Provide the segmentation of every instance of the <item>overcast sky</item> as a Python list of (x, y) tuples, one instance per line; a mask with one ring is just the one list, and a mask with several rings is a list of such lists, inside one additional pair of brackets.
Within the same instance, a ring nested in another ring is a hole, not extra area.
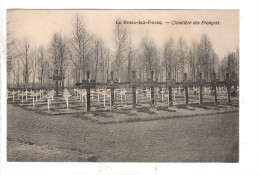
[[(116, 19), (126, 20), (130, 21), (145, 20), (162, 21), (164, 25), (155, 25), (149, 24), (141, 25), (135, 24), (127, 25), (134, 47), (138, 47), (139, 43), (142, 38), (147, 36), (153, 39), (159, 48), (162, 47), (163, 43), (172, 37), (177, 41), (181, 36), (186, 40), (188, 45), (194, 40), (200, 41), (200, 39), (203, 34), (207, 34), (211, 40), (216, 53), (220, 56), (221, 59), (230, 52), (235, 51), (239, 46), (239, 11), (205, 10), (124, 10), (45, 10), (9, 10), (7, 14), (8, 21), (10, 21), (8, 28), (14, 38), (21, 39), (25, 37), (29, 38), (32, 44), (37, 46), (42, 45), (46, 46), (50, 41), (54, 33), (57, 32), (70, 38), (73, 29), (72, 25), (75, 20), (75, 16), (77, 13), (82, 16), (88, 31), (101, 37), (105, 42), (106, 46), (110, 48), (113, 52), (115, 45), (113, 39), (113, 32)], [(167, 24), (163, 22), (171, 22), (173, 21), (214, 21), (219, 21), (221, 25), (177, 25)]]

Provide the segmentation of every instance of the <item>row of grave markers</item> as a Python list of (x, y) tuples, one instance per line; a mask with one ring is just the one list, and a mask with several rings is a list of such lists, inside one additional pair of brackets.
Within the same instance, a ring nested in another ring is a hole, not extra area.
[[(90, 101), (94, 98), (93, 94), (96, 93), (98, 94), (98, 103), (99, 101), (99, 95), (103, 96), (104, 108), (106, 105), (106, 99), (105, 101), (106, 96), (110, 98), (110, 110), (114, 105), (116, 95), (120, 95), (121, 99), (121, 104), (123, 104), (123, 95), (126, 101), (126, 90), (119, 90), (117, 80), (113, 80), (113, 73), (111, 70), (111, 78), (107, 86), (107, 90), (103, 90), (97, 89), (97, 93), (93, 90), (96, 86), (95, 80), (89, 80), (89, 71), (87, 71), (87, 80), (83, 80), (82, 83), (77, 83), (76, 86), (81, 86), (83, 89), (74, 89), (74, 91), (83, 103), (85, 96), (86, 102), (86, 108), (88, 113), (90, 110)], [(221, 91), (225, 89), (217, 87), (219, 83), (215, 78), (215, 73), (213, 81), (208, 84), (202, 78), (202, 74), (200, 74), (199, 82), (193, 82), (187, 81), (187, 73), (184, 74), (184, 81), (181, 83), (176, 83), (171, 77), (169, 72), (168, 77), (166, 84), (168, 91), (168, 103), (170, 107), (173, 103), (172, 94), (173, 91), (174, 95), (174, 102), (175, 100), (175, 95), (178, 91), (181, 95), (181, 89), (180, 85), (182, 85), (184, 90), (185, 105), (188, 105), (188, 86), (193, 86), (193, 91), (198, 91), (198, 87), (194, 88), (194, 85), (199, 87), (199, 104), (203, 104), (203, 86), (207, 85), (212, 87), (214, 94), (214, 103), (217, 103), (217, 91)], [(148, 87), (150, 87), (150, 90), (146, 88), (144, 91), (146, 92), (147, 98), (151, 100), (151, 105), (155, 107), (155, 91), (159, 98), (159, 90), (162, 96), (162, 103), (164, 100), (164, 95), (166, 89), (164, 87), (161, 92), (156, 81), (153, 81), (153, 72), (151, 72), (151, 78), (147, 84)], [(16, 93), (18, 97), (22, 97), (22, 103), (23, 101), (24, 95), (27, 101), (27, 96), (29, 93), (33, 101), (33, 107), (35, 102), (35, 99), (37, 104), (37, 97), (42, 98), (44, 90), (41, 90), (37, 92), (32, 91), (18, 91), (20, 90), (11, 92), (13, 96), (13, 102)], [(142, 82), (138, 79), (136, 79), (135, 71), (132, 72), (132, 80), (129, 85), (132, 87), (133, 105), (134, 110), (138, 101), (137, 96), (140, 93), (135, 89), (140, 86), (141, 86)], [(226, 86), (227, 100), (228, 104), (230, 101), (230, 87), (235, 84), (230, 81), (227, 73), (226, 77), (226, 81), (221, 84)], [(50, 109), (51, 102), (53, 102), (53, 98), (55, 94), (54, 90), (48, 92), (47, 96), (44, 96), (47, 100), (48, 110)], [(72, 96), (67, 89), (64, 89), (63, 94), (66, 104), (68, 110), (69, 104), (69, 97)], [(205, 96), (208, 88), (204, 87)], [(179, 85), (179, 92), (175, 87)], [(89, 97), (91, 93), (91, 98)], [(158, 87), (155, 89), (153, 88)]]
[[(216, 74), (213, 75), (214, 79), (209, 83), (202, 79), (202, 74), (200, 73), (199, 81), (197, 82), (191, 82), (187, 80), (187, 75), (188, 74), (184, 73), (184, 81), (180, 83), (176, 83), (172, 78), (171, 80), (171, 73), (168, 73), (168, 78), (166, 82), (166, 87), (167, 85), (169, 94), (168, 96), (168, 102), (169, 106), (171, 106), (173, 102), (172, 97), (172, 88), (179, 84), (183, 85), (184, 93), (185, 105), (188, 105), (189, 101), (188, 94), (188, 86), (194, 85), (199, 86), (199, 104), (201, 105), (203, 102), (203, 86), (208, 84), (208, 85), (212, 87), (214, 94), (214, 102), (216, 105), (217, 101), (217, 89), (216, 87), (218, 86), (219, 82), (216, 78)], [(138, 91), (135, 89), (140, 86), (141, 86), (142, 82), (138, 79), (136, 77), (135, 71), (132, 71), (132, 82), (131, 80), (130, 85), (132, 88), (132, 94), (133, 100), (132, 104), (134, 109), (136, 108)], [(78, 86), (82, 85), (82, 88), (87, 89), (87, 94), (89, 94), (89, 98), (87, 95), (87, 112), (91, 111), (90, 110), (90, 88), (95, 88), (96, 84), (95, 80), (90, 80), (89, 77), (89, 70), (87, 73), (88, 80), (75, 84)], [(114, 100), (115, 90), (119, 86), (117, 81), (113, 79), (113, 71), (111, 71), (111, 80), (108, 81), (107, 89), (110, 89), (110, 103), (111, 109), (114, 104)], [(151, 105), (155, 107), (155, 96), (154, 98), (155, 93), (154, 88), (157, 87), (158, 89), (158, 83), (153, 80), (153, 70), (151, 73), (151, 77), (146, 85), (151, 88), (150, 93)], [(230, 100), (230, 88), (232, 84), (234, 84), (235, 83), (229, 81), (229, 77), (227, 73), (225, 82), (221, 82), (226, 86), (227, 92), (227, 101), (229, 104)], [(147, 94), (147, 100), (148, 98), (148, 89), (144, 90)], [(174, 101), (175, 99), (175, 88), (174, 90)], [(121, 104), (122, 102), (122, 91), (121, 93)], [(163, 90), (162, 93), (162, 102), (163, 100)], [(179, 94), (180, 92), (180, 87), (179, 89)], [(158, 90), (156, 90), (157, 92), (158, 94)], [(107, 92), (103, 92), (104, 94)], [(105, 104), (105, 99), (104, 102)]]
[(18, 90), (19, 91), (14, 91), (14, 90), (10, 92), (11, 91), (7, 91), (7, 94), (11, 93), (12, 95), (12, 100), (14, 103), (16, 93), (19, 100), (21, 97), (21, 102), (25, 101), (24, 100), (24, 95), (25, 97), (26, 102), (28, 99), (28, 94), (31, 94), (29, 95), (30, 97), (34, 101), (35, 98), (36, 102), (37, 102), (38, 97), (37, 99), (38, 95), (41, 100), (43, 96), (44, 90), (41, 90), (37, 92), (35, 92), (31, 90), (32, 91), (27, 91), (27, 88), (26, 91), (22, 91)]
[[(46, 96), (43, 96), (43, 89), (38, 92), (33, 92), (31, 89), (31, 92), (25, 91), (26, 92), (21, 91), (13, 92), (13, 101), (14, 99), (14, 94), (18, 94), (17, 95), (18, 98), (22, 97), (21, 101), (22, 101), (23, 104), (23, 98), (24, 94), (28, 94), (28, 92), (33, 100), (33, 107), (36, 99), (36, 104), (38, 95), (40, 99), (43, 97), (47, 99), (47, 109), (50, 110), (50, 106), (53, 101), (54, 95), (55, 95), (55, 91), (53, 90), (48, 92)], [(110, 107), (112, 106), (111, 101), (111, 100), (110, 89), (96, 89), (96, 91), (95, 92), (92, 88), (91, 93), (91, 100), (94, 100), (94, 94), (97, 94), (97, 100), (99, 103), (100, 99), (99, 95), (103, 96), (104, 108), (106, 105), (106, 97), (110, 99)], [(75, 95), (75, 96), (79, 97), (79, 100), (83, 103), (84, 101), (84, 97), (86, 100), (86, 90), (84, 89), (74, 89)], [(122, 106), (124, 99), (126, 102), (126, 90), (115, 89), (114, 98), (119, 95), (121, 100), (121, 104)], [(65, 99), (67, 110), (69, 107), (69, 97), (71, 97), (72, 96), (67, 89), (64, 89), (63, 93), (64, 101)], [(160, 92), (160, 89), (157, 87), (155, 90), (158, 99), (159, 98), (161, 93), (161, 98), (162, 102), (164, 102), (164, 98), (165, 90), (167, 89), (163, 88)], [(151, 101), (151, 92), (147, 87), (144, 91), (146, 94), (146, 99), (150, 99)], [(180, 85), (179, 87), (179, 92), (175, 87), (172, 92), (174, 93), (173, 97), (174, 97), (173, 101), (175, 101), (175, 95), (178, 91), (180, 96), (181, 94), (180, 89), (181, 91)], [(139, 91), (137, 89), (136, 92), (136, 98), (134, 99), (136, 104), (137, 104)], [(168, 96), (168, 105), (170, 105), (170, 99)], [(205, 93), (206, 95), (206, 90)], [(26, 99), (27, 101), (27, 96)], [(86, 102), (87, 104), (87, 99)]]

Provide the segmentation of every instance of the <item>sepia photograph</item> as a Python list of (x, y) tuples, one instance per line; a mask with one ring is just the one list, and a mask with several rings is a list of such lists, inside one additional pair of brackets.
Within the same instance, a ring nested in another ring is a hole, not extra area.
[(44, 9), (9, 9), (6, 13), (6, 70), (7, 88), (6, 92), (7, 106), (7, 162), (131, 162), (194, 163), (239, 163), (239, 108), (239, 66), (239, 10), (119, 10), (99, 9), (75, 10)]

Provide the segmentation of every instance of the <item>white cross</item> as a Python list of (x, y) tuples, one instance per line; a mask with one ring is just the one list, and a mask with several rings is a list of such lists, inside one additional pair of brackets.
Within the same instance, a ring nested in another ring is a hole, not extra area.
[(53, 89), (50, 93), (52, 98), (52, 103), (53, 101), (53, 100), (55, 92)]
[(32, 95), (34, 92), (32, 90), (31, 88), (30, 94), (32, 99), (33, 95)]
[(49, 92), (46, 96), (45, 98), (47, 98), (47, 108), (49, 112), (51, 102), (50, 101), (52, 98), (52, 92)]
[(34, 97), (37, 95), (34, 93), (35, 92), (31, 93), (31, 97), (33, 98), (33, 108), (35, 106)]
[(207, 87), (204, 87), (204, 90), (206, 96), (207, 94)]
[(123, 104), (123, 100), (122, 97), (125, 93), (121, 90), (121, 91), (122, 92), (118, 93), (121, 97), (121, 106)]
[(110, 98), (109, 99), (110, 105), (110, 111), (112, 108), (112, 101), (111, 92), (112, 91), (108, 90), (106, 92), (106, 97)]
[(147, 89), (147, 86), (145, 90), (144, 90), (146, 93), (147, 100), (149, 97), (150, 91), (151, 90)]
[(181, 95), (181, 87), (179, 85), (179, 95)]
[(39, 92), (40, 98), (41, 99), (43, 95), (43, 91), (44, 92), (42, 88)]
[(27, 95), (28, 93), (27, 88), (25, 92), (26, 96), (26, 102), (27, 100)]
[(22, 102), (23, 104), (23, 99), (24, 93), (23, 90), (21, 94), (22, 98)]
[[(65, 94), (62, 96), (64, 96), (67, 108), (67, 110), (69, 106), (69, 102), (68, 98), (72, 96), (71, 95), (68, 91), (63, 93)], [(87, 100), (86, 99), (86, 101), (87, 101)]]
[(136, 90), (136, 105), (138, 101), (138, 96), (139, 92), (140, 91)]
[(99, 88), (96, 90), (98, 98), (98, 103), (99, 101), (100, 89)]
[(106, 90), (104, 90), (99, 93), (103, 94), (103, 104), (105, 108), (106, 95), (107, 91), (106, 93)]
[(87, 102), (87, 93), (88, 92), (84, 91), (80, 94), (82, 94), (82, 99), (81, 97), (82, 101), (83, 104), (84, 101), (84, 96)]
[(198, 87), (196, 87), (196, 95), (199, 95), (198, 91)]

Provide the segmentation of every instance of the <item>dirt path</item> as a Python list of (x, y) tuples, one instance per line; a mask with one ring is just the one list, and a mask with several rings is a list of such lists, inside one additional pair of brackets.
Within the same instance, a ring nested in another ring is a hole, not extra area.
[(8, 104), (8, 161), (103, 161), (101, 162), (110, 161), (115, 162), (119, 161), (136, 162), (199, 162), (221, 162), (238, 161), (238, 112), (226, 114), (163, 120), (154, 121), (113, 124), (100, 125), (68, 115), (64, 116), (49, 116), (37, 114)]

